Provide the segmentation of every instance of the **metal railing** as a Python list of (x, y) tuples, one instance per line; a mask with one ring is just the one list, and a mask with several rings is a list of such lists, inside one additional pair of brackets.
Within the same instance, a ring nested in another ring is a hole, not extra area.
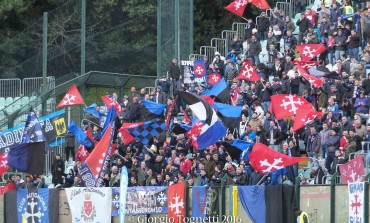
[(216, 48), (215, 47), (207, 46), (201, 46), (200, 50), (200, 54), (206, 55), (209, 58), (213, 58), (214, 55), (216, 51)]
[(17, 78), (12, 78), (14, 79), (0, 79), (0, 97), (5, 97), (3, 98), (12, 97), (17, 97), (21, 96), (22, 92), (22, 88), (21, 86), (22, 84), (21, 79)]
[(232, 25), (232, 30), (235, 31), (236, 31), (236, 32), (239, 37), (239, 39), (244, 40), (245, 38), (245, 27), (247, 23), (242, 23), (234, 22)]
[(212, 38), (211, 41), (211, 47), (215, 47), (218, 52), (222, 55), (226, 55), (228, 52), (226, 51), (228, 43), (227, 42), (225, 39), (217, 38)]

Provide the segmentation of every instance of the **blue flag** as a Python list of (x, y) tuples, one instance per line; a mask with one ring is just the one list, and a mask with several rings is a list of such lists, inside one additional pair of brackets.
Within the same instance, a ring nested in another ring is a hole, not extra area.
[(143, 107), (142, 107), (145, 120), (152, 120), (158, 118), (164, 117), (164, 109), (165, 109), (167, 105), (154, 102), (152, 101), (144, 100), (140, 103), (142, 103)]
[(97, 111), (96, 108), (98, 105), (95, 103), (93, 103), (93, 104), (86, 108), (84, 110), (85, 113), (89, 113), (94, 116), (100, 119), (102, 117), (100, 116), (105, 116), (105, 115)]
[(232, 106), (232, 105), (215, 102), (214, 102), (213, 106), (217, 111), (219, 115), (219, 116), (222, 120), (227, 128), (233, 129), (234, 128), (238, 128), (240, 123), (241, 119), (242, 106)]
[(265, 186), (238, 186), (238, 194), (241, 202), (244, 209), (248, 214), (250, 218), (253, 222), (264, 223), (266, 222), (266, 213), (265, 194), (264, 196), (265, 190)]
[(81, 145), (84, 145), (86, 147), (93, 147), (93, 146), (92, 142), (88, 139), (88, 137), (83, 130), (79, 127), (78, 127), (74, 121), (71, 121), (68, 127), (68, 132), (72, 133)]
[(193, 186), (192, 189), (192, 217), (195, 218), (200, 218), (204, 219), (206, 217), (206, 213), (207, 199), (206, 200), (207, 194), (207, 187), (203, 186)]
[(199, 78), (201, 78), (205, 76), (206, 72), (206, 65), (204, 60), (197, 60), (195, 61), (194, 62), (194, 75)]
[(126, 129), (126, 131), (135, 137), (135, 139), (139, 141), (145, 145), (148, 144), (151, 139), (156, 136), (160, 133), (166, 130), (166, 125), (164, 121), (162, 120), (157, 119), (155, 120), (148, 121), (141, 125), (137, 125), (131, 128)]
[(231, 99), (229, 89), (226, 82), (224, 78), (222, 78), (218, 83), (213, 85), (211, 89), (208, 89), (202, 93), (203, 95), (210, 96), (215, 96), (217, 100), (223, 103), (226, 103)]
[(101, 135), (105, 135), (104, 134), (106, 131), (109, 125), (112, 121), (114, 121), (117, 116), (116, 110), (112, 105), (111, 109), (109, 109), (107, 117), (105, 121), (103, 129)]

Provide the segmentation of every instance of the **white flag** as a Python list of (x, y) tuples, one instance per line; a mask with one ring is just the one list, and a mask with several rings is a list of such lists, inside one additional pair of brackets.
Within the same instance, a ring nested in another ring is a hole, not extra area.
[(92, 223), (109, 223), (111, 222), (112, 196), (112, 189), (108, 187), (104, 188), (97, 188), (93, 187), (87, 188), (74, 187), (72, 188), (67, 188), (65, 189), (72, 216), (72, 223), (83, 223), (87, 222)]
[(353, 183), (349, 183), (348, 185), (349, 203), (348, 208), (349, 206), (349, 223), (356, 222), (360, 223), (364, 222), (364, 192), (365, 186), (364, 182), (355, 182)]

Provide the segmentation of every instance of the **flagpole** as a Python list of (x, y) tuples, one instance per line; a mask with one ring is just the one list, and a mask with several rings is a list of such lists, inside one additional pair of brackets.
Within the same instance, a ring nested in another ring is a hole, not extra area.
[(242, 17), (240, 17), (246, 21), (248, 21), (246, 18)]

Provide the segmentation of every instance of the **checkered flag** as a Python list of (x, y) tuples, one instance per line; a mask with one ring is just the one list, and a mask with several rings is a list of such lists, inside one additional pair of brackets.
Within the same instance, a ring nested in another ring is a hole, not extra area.
[(162, 120), (157, 119), (149, 121), (141, 125), (137, 125), (127, 129), (125, 130), (135, 137), (135, 139), (141, 142), (145, 145), (154, 137), (165, 130), (166, 129), (166, 125), (164, 121)]

